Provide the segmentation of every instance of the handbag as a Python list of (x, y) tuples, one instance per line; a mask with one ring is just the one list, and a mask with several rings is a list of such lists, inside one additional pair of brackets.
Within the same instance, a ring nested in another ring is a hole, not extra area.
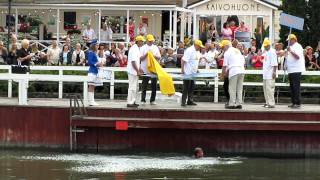
[(18, 65), (11, 65), (11, 72), (15, 74), (25, 74), (30, 71), (29, 66), (21, 65), (21, 63), (22, 62), (18, 61)]

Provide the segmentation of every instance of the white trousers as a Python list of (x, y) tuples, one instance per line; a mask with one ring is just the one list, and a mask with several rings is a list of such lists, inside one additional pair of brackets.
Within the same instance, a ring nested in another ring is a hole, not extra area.
[(275, 88), (275, 80), (273, 79), (268, 80), (270, 79), (266, 80), (263, 80), (263, 87), (265, 100), (267, 105), (274, 106), (275, 104), (274, 94)]
[(242, 98), (243, 90), (243, 86), (244, 74), (238, 74), (229, 78), (229, 93), (230, 95), (229, 106), (234, 106), (241, 105), (243, 101)]
[(137, 93), (139, 89), (138, 83), (139, 79), (140, 78), (136, 75), (128, 74), (129, 85), (128, 89), (127, 104), (134, 104), (136, 101), (137, 97)]

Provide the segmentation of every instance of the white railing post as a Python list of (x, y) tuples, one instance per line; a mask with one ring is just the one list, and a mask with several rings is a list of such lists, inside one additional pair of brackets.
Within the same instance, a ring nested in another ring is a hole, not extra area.
[[(8, 98), (12, 98), (12, 79), (11, 79), (9, 80), (8, 81)], [(11, 76), (12, 72), (11, 68), (8, 69), (9, 76)]]
[(26, 78), (22, 79), (20, 79), (19, 82), (19, 92), (18, 97), (19, 105), (27, 105), (27, 87), (28, 79)]
[(86, 107), (88, 104), (88, 83), (89, 82), (85, 81), (83, 83), (83, 102)]
[(110, 99), (113, 100), (114, 98), (114, 91), (115, 77), (115, 73), (113, 69), (111, 73), (110, 86)]
[(218, 103), (218, 102), (219, 93), (218, 95), (219, 90), (219, 86), (218, 88), (219, 84), (219, 73), (217, 73), (217, 75), (214, 79), (214, 103)]
[[(61, 81), (59, 81), (59, 99), (62, 99), (63, 97), (63, 82)], [(61, 68), (59, 71), (59, 79), (61, 79), (63, 75), (63, 71)]]

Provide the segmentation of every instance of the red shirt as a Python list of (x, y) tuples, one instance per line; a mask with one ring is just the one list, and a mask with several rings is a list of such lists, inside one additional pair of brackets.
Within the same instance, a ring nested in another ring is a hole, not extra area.
[(235, 33), (238, 27), (236, 26), (230, 26), (230, 28), (232, 32), (232, 39), (236, 38), (235, 37)]
[(254, 62), (255, 62), (253, 66), (255, 69), (262, 69), (263, 64), (264, 56), (261, 56), (257, 55), (253, 57), (252, 60)]

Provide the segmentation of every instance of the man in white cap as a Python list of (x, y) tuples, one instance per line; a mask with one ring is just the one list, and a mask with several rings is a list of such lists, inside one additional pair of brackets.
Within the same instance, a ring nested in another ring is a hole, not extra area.
[(244, 70), (245, 61), (244, 57), (239, 50), (233, 47), (232, 48), (232, 43), (228, 40), (222, 40), (220, 44), (220, 47), (225, 51), (224, 55), (224, 59), (222, 71), (222, 77), (226, 77), (227, 76), (229, 80), (229, 92), (230, 96), (229, 103), (225, 108), (230, 109), (242, 109), (242, 96), (243, 86), (244, 74), (245, 68)]
[[(189, 75), (197, 73), (198, 69), (199, 62), (201, 54), (200, 53), (200, 49), (204, 47), (201, 40), (194, 40), (194, 45), (186, 49), (181, 61), (181, 70), (183, 75)], [(193, 95), (195, 83), (194, 80), (190, 79), (184, 79), (183, 82), (183, 89), (181, 106), (192, 105), (190, 106), (198, 105), (194, 102), (193, 98)], [(187, 105), (186, 103), (187, 100)]]
[(139, 82), (138, 84), (139, 78), (139, 74), (140, 76), (143, 72), (140, 68), (140, 58), (141, 56), (140, 51), (140, 47), (142, 47), (145, 40), (143, 36), (137, 36), (135, 39), (136, 43), (130, 48), (128, 56), (128, 61), (127, 70), (129, 83), (128, 92), (127, 103), (127, 107), (137, 107), (140, 105), (136, 104), (136, 98)]
[(288, 107), (295, 108), (300, 108), (301, 106), (301, 96), (300, 87), (301, 79), (301, 75), (305, 70), (305, 64), (304, 51), (301, 45), (297, 42), (297, 38), (294, 34), (290, 34), (288, 38), (289, 44), (289, 46), (287, 50), (287, 56), (286, 63), (289, 81), (290, 82), (291, 98), (292, 104)]
[(141, 59), (141, 69), (144, 71), (142, 72), (148, 76), (143, 76), (142, 81), (142, 88), (141, 99), (141, 103), (144, 104), (146, 103), (146, 93), (148, 84), (150, 79), (151, 79), (151, 91), (150, 104), (152, 105), (156, 105), (155, 101), (156, 97), (157, 83), (157, 78), (155, 77), (149, 77), (152, 76), (150, 72), (149, 73), (147, 65), (148, 63), (147, 54), (148, 52), (152, 52), (153, 56), (159, 61), (160, 61), (161, 57), (159, 49), (154, 43), (155, 40), (153, 35), (149, 34), (146, 37), (146, 44), (140, 48), (141, 56), (140, 61)]
[(263, 55), (264, 56), (263, 69), (263, 87), (265, 100), (266, 104), (262, 107), (269, 108), (274, 108), (275, 106), (274, 94), (275, 86), (275, 82), (278, 65), (277, 59), (277, 55), (275, 49), (271, 48), (271, 42), (269, 39), (265, 39), (263, 43), (263, 48), (264, 46), (265, 51)]

